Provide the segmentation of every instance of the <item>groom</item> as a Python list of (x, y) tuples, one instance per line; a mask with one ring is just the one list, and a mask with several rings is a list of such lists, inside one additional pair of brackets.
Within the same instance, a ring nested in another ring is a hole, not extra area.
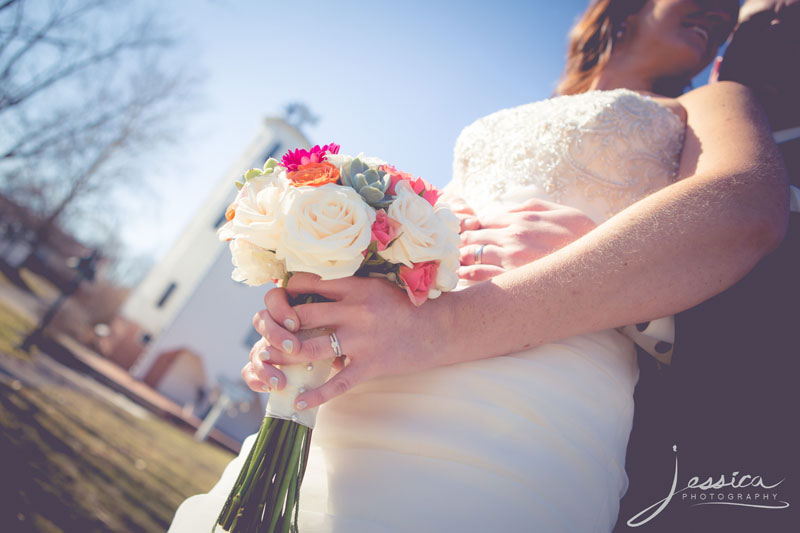
[[(622, 504), (616, 531), (629, 531), (658, 508), (631, 521), (637, 514), (668, 496), (677, 469), (675, 494), (659, 514), (636, 529), (644, 531), (762, 531), (777, 532), (800, 531), (800, 426), (797, 415), (800, 394), (800, 213), (792, 211), (785, 240), (736, 285), (700, 305), (675, 315), (675, 347), (670, 367), (661, 367), (650, 357), (639, 354), (641, 377), (635, 398), (636, 413), (626, 462), (631, 484)], [(800, 188), (800, 67), (800, 0), (748, 0), (741, 9), (739, 23), (722, 62), (716, 63), (712, 79), (737, 81), (753, 88), (764, 106), (789, 172), (790, 184)], [(685, 488), (693, 475), (704, 481), (711, 477), (720, 488)], [(761, 476), (762, 486), (756, 486), (755, 476)]]

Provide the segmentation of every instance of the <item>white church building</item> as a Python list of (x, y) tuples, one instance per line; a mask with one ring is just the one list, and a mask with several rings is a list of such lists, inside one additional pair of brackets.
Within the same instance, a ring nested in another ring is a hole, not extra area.
[(147, 383), (164, 395), (202, 418), (208, 412), (210, 395), (221, 388), (234, 400), (215, 423), (216, 428), (239, 441), (257, 429), (263, 416), (265, 396), (250, 392), (241, 380), (241, 369), (247, 361), (250, 347), (260, 338), (252, 326), (252, 316), (264, 306), (263, 297), (268, 287), (249, 287), (231, 280), (232, 266), (229, 247), (218, 239), (216, 231), (225, 220), (225, 211), (236, 195), (234, 181), (247, 169), (262, 166), (268, 157), (279, 157), (289, 149), (310, 145), (298, 128), (279, 118), (266, 118), (260, 131), (228, 173), (221, 178), (206, 201), (165, 256), (132, 292), (121, 311), (123, 318), (139, 326), (139, 338), (145, 345), (144, 351), (129, 370), (133, 376)]

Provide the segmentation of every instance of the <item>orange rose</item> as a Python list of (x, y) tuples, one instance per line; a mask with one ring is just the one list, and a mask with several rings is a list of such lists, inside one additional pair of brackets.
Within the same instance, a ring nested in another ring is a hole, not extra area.
[(225, 213), (225, 217), (226, 221), (231, 221), (235, 216), (235, 202), (230, 204), (227, 208)]
[(291, 185), (296, 187), (305, 186), (309, 186), (318, 187), (328, 183), (336, 183), (339, 178), (339, 171), (337, 167), (332, 164), (327, 162), (315, 163), (311, 162), (304, 165), (299, 165), (297, 171), (288, 172), (287, 177), (291, 181)]

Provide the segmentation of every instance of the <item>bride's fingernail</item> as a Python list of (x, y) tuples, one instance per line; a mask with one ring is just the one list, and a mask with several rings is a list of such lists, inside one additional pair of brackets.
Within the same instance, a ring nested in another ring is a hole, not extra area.
[(270, 360), (270, 356), (269, 351), (265, 349), (265, 350), (260, 351), (258, 355), (260, 360), (263, 362), (267, 362)]
[(277, 388), (278, 384), (278, 380), (279, 381), (277, 377), (274, 376), (269, 378), (269, 383), (272, 388)]
[(298, 410), (302, 410), (306, 408), (307, 406), (307, 402), (300, 400), (302, 401), (300, 401), (296, 403), (296, 407)]
[(295, 321), (291, 318), (287, 318), (284, 322), (284, 324), (285, 328), (292, 332), (295, 331), (296, 325)]
[(283, 350), (288, 353), (290, 354), (293, 352), (294, 346), (294, 342), (288, 339), (285, 339), (282, 343)]

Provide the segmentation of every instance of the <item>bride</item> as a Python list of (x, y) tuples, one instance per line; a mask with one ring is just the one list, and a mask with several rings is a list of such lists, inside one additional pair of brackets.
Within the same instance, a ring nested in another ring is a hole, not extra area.
[[(738, 1), (649, 0), (637, 2), (602, 0), (592, 3), (572, 33), (567, 68), (556, 98), (494, 113), (465, 128), (456, 144), (453, 181), (446, 190), (459, 195), (480, 215), (534, 197), (580, 208), (599, 226), (584, 237), (542, 259), (414, 308), (404, 294), (380, 280), (359, 278), (325, 281), (304, 273), (291, 277), (288, 293), (320, 293), (335, 302), (288, 307), (285, 290), (273, 289), (266, 297), (267, 308), (253, 322), (265, 338), (255, 345), (243, 374), (252, 389), (284, 388), (285, 378), (276, 365), (332, 357), (328, 336), (299, 342), (297, 328), (334, 327), (346, 358), (325, 385), (297, 396), (297, 409), (320, 406), (310, 459), (300, 497), (301, 532), (500, 531), (588, 532), (612, 530), (627, 483), (624, 465), (638, 371), (632, 343), (612, 328), (668, 315), (706, 299), (743, 275), (781, 236), (781, 221), (762, 215), (782, 203), (783, 170), (764, 162), (778, 160), (766, 123), (748, 91), (734, 83), (718, 84), (676, 97), (689, 79), (708, 63), (736, 20)], [(209, 494), (189, 498), (178, 510), (170, 532), (210, 531), (252, 441), (251, 437)]]

